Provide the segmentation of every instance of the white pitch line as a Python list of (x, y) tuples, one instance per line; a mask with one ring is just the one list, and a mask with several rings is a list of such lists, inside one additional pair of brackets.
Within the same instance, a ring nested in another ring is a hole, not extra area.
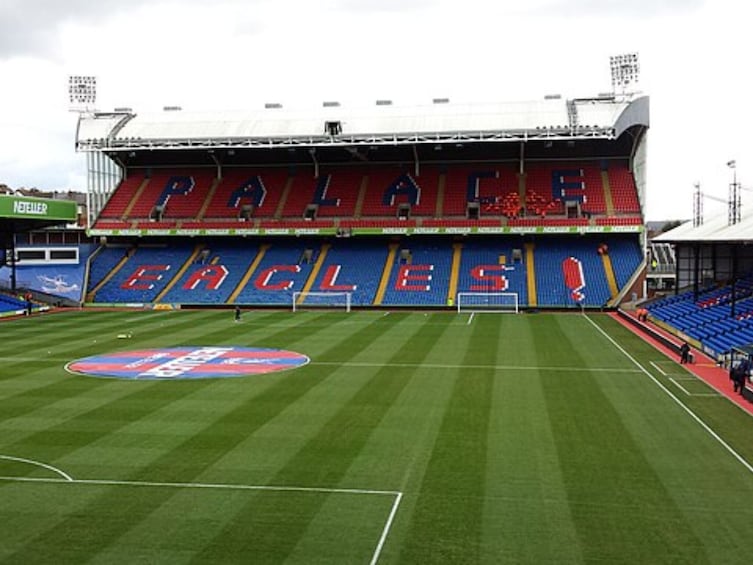
[[(0, 476), (0, 481), (44, 483), (51, 484), (75, 484), (105, 486), (130, 486), (134, 487), (173, 488), (213, 489), (230, 490), (292, 492), (362, 495), (386, 495), (395, 497), (391, 509), (369, 565), (376, 565), (390, 530), (403, 495), (401, 491), (394, 491), (363, 489), (354, 489), (315, 487), (302, 487), (234, 484), (216, 483), (191, 483), (140, 481), (93, 479), (73, 479), (61, 471), (57, 470), (65, 479), (26, 477), (16, 477)], [(54, 468), (38, 462), (32, 462), (41, 466), (54, 470)], [(7, 456), (0, 456), (5, 459), (27, 461)]]
[(99, 479), (73, 479), (69, 477), (65, 480), (49, 478), (27, 477), (16, 477), (0, 476), (0, 480), (24, 482), (77, 484), (105, 486), (126, 486), (139, 487), (172, 488), (207, 489), (288, 492), (302, 492), (334, 494), (383, 495), (396, 496), (403, 493), (397, 491), (387, 491), (381, 490), (336, 488), (262, 485), (254, 485), (223, 483), (193, 483), (119, 480)]
[(689, 392), (673, 378), (669, 376), (669, 380), (684, 392), (687, 396), (691, 396), (690, 392)]
[(351, 367), (384, 367), (407, 368), (442, 369), (490, 369), (495, 370), (550, 371), (573, 372), (624, 373), (641, 373), (639, 369), (608, 368), (576, 367), (540, 366), (493, 365), (467, 365), (445, 364), (419, 363), (398, 363), (342, 362), (322, 362), (312, 361), (308, 365), (334, 366)]
[(642, 365), (590, 318), (584, 314), (584, 317), (621, 352), (677, 404), (726, 450), (729, 453), (743, 465), (749, 472), (753, 473), (753, 466), (747, 461), (719, 436), (716, 432), (691, 410), (676, 396), (659, 381)]
[(467, 322), (467, 325), (470, 325), (475, 315), (475, 312), (472, 312)]
[(376, 565), (387, 537), (402, 498), (403, 493), (399, 492), (396, 497), (385, 525), (378, 543), (369, 565)]
[(650, 361), (650, 364), (658, 371), (664, 376), (667, 376), (667, 373), (660, 368), (657, 364), (652, 361)]
[(59, 469), (53, 466), (34, 460), (11, 456), (4, 455), (0, 455), (0, 459), (24, 463), (39, 467), (44, 468), (53, 472), (61, 476), (67, 482), (74, 482), (74, 480), (71, 476)]

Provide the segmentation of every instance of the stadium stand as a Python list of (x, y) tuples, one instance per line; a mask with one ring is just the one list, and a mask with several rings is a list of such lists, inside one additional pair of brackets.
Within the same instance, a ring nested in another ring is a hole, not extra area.
[(734, 297), (736, 301), (736, 313), (732, 316), (731, 304), (733, 296), (732, 286), (711, 287), (703, 290), (696, 299), (694, 291), (690, 290), (648, 304), (647, 308), (652, 318), (669, 325), (697, 340), (717, 355), (723, 355), (733, 347), (753, 343), (753, 319), (750, 315), (753, 311), (753, 275), (747, 275), (735, 283)]
[(322, 242), (302, 240), (289, 240), (281, 239), (261, 245), (257, 258), (258, 263), (246, 283), (234, 299), (234, 303), (241, 304), (272, 305), (289, 307), (292, 303), (292, 296), (293, 292), (302, 290), (312, 271)]
[(391, 265), (389, 278), (382, 302), (383, 305), (411, 305), (416, 306), (445, 305), (448, 295), (452, 261), (452, 248), (445, 242), (439, 242), (426, 239), (403, 240)]
[[(192, 244), (175, 242), (169, 246), (164, 245), (152, 246), (140, 246), (130, 255), (126, 254), (120, 249), (120, 256), (114, 265), (118, 265), (123, 259), (128, 259), (96, 292), (96, 302), (113, 303), (153, 303), (161, 291), (163, 291), (178, 271), (188, 260), (193, 250)], [(93, 268), (100, 272), (105, 271), (97, 265), (105, 259), (109, 265), (113, 265), (113, 257), (109, 254), (103, 257), (101, 253), (95, 257)]]
[(590, 239), (584, 241), (559, 238), (544, 243), (537, 242), (535, 252), (535, 274), (539, 305), (569, 307), (582, 305), (587, 306), (605, 306), (611, 297), (610, 291), (602, 261), (597, 251), (597, 245)]
[(632, 174), (625, 163), (612, 163), (608, 164), (608, 177), (611, 189), (611, 193), (615, 211), (619, 213), (630, 214), (640, 214), (640, 204), (638, 200), (638, 195)]
[(4, 293), (0, 293), (0, 314), (23, 314), (26, 308), (26, 302)]
[[(205, 224), (222, 220), (237, 221), (244, 206), (253, 206), (249, 218), (258, 217), (274, 217), (285, 187), (288, 176), (288, 171), (281, 167), (273, 168), (230, 168), (225, 171), (222, 179), (211, 198), (203, 214)], [(198, 221), (197, 226), (202, 224)]]
[[(396, 247), (389, 261), (388, 244), (383, 238), (348, 238), (325, 241), (275, 238), (258, 245), (242, 241), (226, 241), (216, 238), (195, 243), (186, 241), (176, 246), (138, 249), (138, 253), (123, 247), (104, 247), (92, 263), (89, 291), (102, 286), (96, 293), (96, 302), (142, 302), (150, 295), (150, 301), (191, 304), (218, 304), (233, 303), (288, 306), (294, 292), (352, 292), (352, 306), (385, 305), (445, 307), (456, 292), (516, 292), (521, 306), (532, 304), (544, 307), (602, 306), (612, 297), (605, 265), (597, 250), (601, 244), (608, 247), (615, 283), (620, 288), (628, 282), (641, 263), (642, 255), (637, 243), (628, 236), (613, 235), (608, 238), (587, 237), (578, 239), (553, 236), (536, 238), (534, 248), (536, 297), (528, 297), (530, 273), (519, 237), (462, 238), (459, 242), (445, 237), (402, 238), (393, 242)], [(453, 253), (459, 249), (458, 271), (452, 273)], [(573, 292), (582, 293), (582, 299), (573, 298)], [(388, 281), (380, 293), (379, 282)]]
[[(198, 169), (176, 170), (172, 169), (167, 171), (154, 172), (145, 188), (134, 204), (128, 217), (139, 219), (156, 219), (158, 222), (163, 219), (195, 218), (201, 208), (213, 182), (213, 171), (206, 169)], [(164, 207), (159, 216), (154, 218), (155, 207)]]
[[(592, 161), (565, 163), (534, 162), (524, 176), (525, 196), (520, 195), (520, 182), (513, 165), (502, 163), (471, 165), (426, 165), (416, 174), (405, 167), (393, 166), (356, 165), (323, 170), (317, 179), (310, 168), (228, 168), (220, 181), (214, 180), (212, 169), (171, 169), (152, 174), (151, 179), (135, 174), (123, 182), (101, 214), (97, 224), (99, 229), (172, 229), (179, 227), (186, 229), (245, 227), (249, 225), (271, 228), (298, 227), (297, 220), (342, 219), (347, 227), (385, 226), (381, 221), (397, 218), (402, 205), (408, 208), (404, 218), (418, 219), (432, 227), (437, 220), (457, 221), (458, 217), (482, 221), (488, 226), (501, 225), (493, 222), (498, 218), (511, 226), (587, 226), (591, 215), (596, 226), (628, 226), (641, 224), (637, 192), (630, 171), (618, 163), (602, 163), (603, 170)], [(613, 184), (611, 214), (605, 202), (604, 176), (608, 174)], [(566, 217), (565, 202), (575, 202), (579, 208), (578, 215)], [(478, 204), (477, 217), (469, 218), (469, 204)], [(332, 222), (319, 225), (330, 228)]]
[(462, 255), (457, 286), (458, 292), (504, 292), (517, 293), (519, 303), (524, 305), (529, 303), (527, 292), (527, 271), (523, 253), (518, 239), (508, 238), (486, 238), (482, 240), (470, 239), (462, 244)]
[(105, 245), (100, 248), (90, 263), (87, 293), (91, 293), (105, 282), (110, 276), (114, 274), (121, 264), (126, 262), (134, 250), (130, 245), (120, 245)]
[(124, 179), (106, 203), (99, 216), (100, 220), (111, 219), (122, 220), (126, 217), (129, 205), (143, 183), (147, 180), (143, 172), (134, 172)]
[(203, 245), (198, 254), (166, 293), (160, 297), (160, 302), (187, 304), (224, 304), (230, 300), (232, 292), (236, 289), (251, 266), (258, 252), (258, 247), (235, 242), (214, 241), (209, 245)]
[[(456, 293), (493, 288), (517, 293), (521, 307), (601, 307), (626, 292), (643, 262), (641, 204), (645, 187), (645, 133), (648, 127), (648, 98), (598, 98), (490, 105), (481, 110), (440, 104), (392, 113), (392, 109), (323, 109), (324, 114), (342, 113), (342, 122), (287, 111), (224, 115), (181, 113), (181, 127), (135, 113), (106, 139), (78, 137), (79, 150), (100, 152), (118, 163), (127, 176), (115, 187), (111, 170), (91, 171), (92, 187), (104, 187), (95, 202), (93, 236), (107, 236), (107, 247), (94, 259), (87, 294), (98, 303), (141, 302), (291, 306), (293, 292), (351, 291), (354, 306), (448, 307)], [(84, 133), (110, 127), (99, 115), (81, 117)], [(596, 252), (604, 244), (609, 253)]]
[(384, 240), (370, 238), (364, 241), (347, 240), (338, 240), (329, 249), (310, 290), (316, 292), (351, 292), (351, 306), (369, 306), (373, 304), (377, 293), (379, 284), (388, 254), (388, 246)]

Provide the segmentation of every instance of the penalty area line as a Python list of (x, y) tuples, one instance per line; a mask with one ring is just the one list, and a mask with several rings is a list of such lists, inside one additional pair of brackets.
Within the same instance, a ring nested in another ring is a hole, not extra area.
[(402, 492), (398, 492), (393, 503), (392, 507), (375, 550), (369, 565), (376, 565), (379, 559), (383, 547), (385, 543), (402, 498), (403, 494)]
[(58, 470), (66, 479), (61, 479), (38, 477), (24, 477), (0, 476), (0, 480), (9, 481), (45, 483), (64, 483), (103, 486), (121, 486), (161, 488), (237, 490), (286, 492), (300, 492), (334, 494), (381, 495), (396, 496), (403, 493), (397, 491), (319, 487), (260, 485), (254, 485), (227, 483), (199, 483), (177, 482), (142, 481), (107, 479), (74, 479)]
[[(315, 493), (324, 494), (370, 495), (393, 496), (394, 500), (376, 546), (372, 554), (370, 565), (376, 565), (378, 561), (390, 531), (404, 493), (399, 491), (318, 487), (257, 485), (218, 483), (195, 483), (173, 482), (141, 481), (94, 479), (74, 479), (61, 471), (50, 466), (37, 462), (30, 462), (39, 466), (53, 470), (65, 478), (12, 477), (6, 476), (0, 476), (0, 481), (12, 482), (52, 484), (141, 487), (187, 489), (207, 489), (249, 491)], [(0, 455), (0, 458), (25, 462), (31, 461)]]

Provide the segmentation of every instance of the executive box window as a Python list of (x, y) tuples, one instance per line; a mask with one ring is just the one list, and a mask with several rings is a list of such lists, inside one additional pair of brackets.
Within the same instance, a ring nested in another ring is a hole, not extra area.
[(77, 250), (73, 249), (67, 249), (65, 250), (50, 250), (50, 259), (55, 260), (77, 260)]

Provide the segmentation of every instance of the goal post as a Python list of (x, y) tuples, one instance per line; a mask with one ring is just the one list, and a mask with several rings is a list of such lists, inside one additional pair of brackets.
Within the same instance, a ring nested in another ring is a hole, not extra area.
[(292, 311), (295, 312), (304, 309), (342, 309), (347, 312), (351, 312), (351, 306), (352, 292), (319, 292), (297, 291), (292, 293)]
[(456, 297), (457, 313), (478, 313), (482, 312), (505, 313), (519, 313), (519, 306), (518, 293), (512, 292), (500, 292), (496, 293), (482, 292), (459, 292)]

